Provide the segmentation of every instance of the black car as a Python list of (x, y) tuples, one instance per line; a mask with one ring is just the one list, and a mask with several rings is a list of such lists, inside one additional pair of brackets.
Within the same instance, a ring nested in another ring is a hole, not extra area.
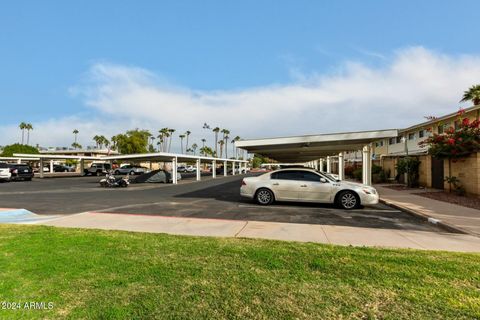
[(28, 181), (32, 180), (32, 179), (34, 175), (33, 170), (29, 165), (23, 164), (9, 164), (11, 175), (11, 180), (23, 180)]

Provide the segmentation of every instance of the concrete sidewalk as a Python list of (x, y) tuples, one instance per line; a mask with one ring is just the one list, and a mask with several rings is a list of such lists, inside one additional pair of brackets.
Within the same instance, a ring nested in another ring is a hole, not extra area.
[(128, 214), (102, 213), (89, 212), (61, 217), (55, 220), (41, 223), (50, 226), (132, 231), (143, 232), (164, 233), (180, 235), (230, 237), (239, 237), (322, 243), (328, 244), (420, 249), (468, 252), (480, 252), (480, 238), (471, 235), (410, 230), (402, 230), (374, 228), (349, 227), (343, 226), (269, 222), (228, 220), (196, 218), (186, 218)]
[(423, 217), (431, 221), (446, 225), (448, 227), (473, 235), (480, 236), (480, 210), (465, 207), (416, 195), (418, 193), (424, 191), (412, 190), (404, 190), (400, 191), (387, 188), (381, 185), (374, 185), (379, 193), (381, 199), (387, 204), (397, 208)]

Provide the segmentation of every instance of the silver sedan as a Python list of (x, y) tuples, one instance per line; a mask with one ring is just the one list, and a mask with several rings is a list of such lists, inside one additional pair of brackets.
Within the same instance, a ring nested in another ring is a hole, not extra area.
[(248, 177), (243, 179), (240, 191), (241, 196), (256, 200), (260, 205), (268, 205), (276, 201), (314, 202), (319, 203), (333, 203), (344, 209), (353, 209), (358, 208), (362, 205), (373, 205), (378, 203), (379, 197), (375, 188), (357, 183), (337, 180), (328, 175), (322, 173), (311, 169), (282, 169), (254, 177)]

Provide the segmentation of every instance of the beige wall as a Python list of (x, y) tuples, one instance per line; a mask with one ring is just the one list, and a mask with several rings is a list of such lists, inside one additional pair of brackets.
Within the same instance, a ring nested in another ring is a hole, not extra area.
[[(449, 172), (449, 160), (445, 161), (444, 166), (444, 170), (445, 176), (454, 176), (459, 179), (461, 184), (465, 189), (468, 194), (480, 195), (480, 153), (476, 153), (471, 155), (467, 158), (457, 160), (451, 162), (451, 166), (452, 172)], [(449, 185), (445, 182), (444, 187), (447, 191), (449, 189)]]
[(418, 157), (420, 161), (419, 172), (419, 185), (425, 187), (431, 187), (432, 185), (432, 166), (431, 168), (432, 163), (432, 159), (430, 155), (423, 155), (425, 156), (420, 156)]

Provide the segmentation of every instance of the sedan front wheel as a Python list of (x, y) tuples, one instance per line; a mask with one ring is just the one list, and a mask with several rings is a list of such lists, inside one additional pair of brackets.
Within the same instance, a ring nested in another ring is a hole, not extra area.
[(355, 209), (359, 207), (360, 207), (360, 201), (358, 197), (354, 192), (350, 191), (344, 191), (339, 194), (339, 195), (337, 199), (337, 204), (342, 208), (348, 210)]
[(258, 190), (255, 196), (255, 200), (261, 205), (268, 205), (274, 202), (274, 196), (271, 190), (265, 189), (261, 189), (259, 190)]

